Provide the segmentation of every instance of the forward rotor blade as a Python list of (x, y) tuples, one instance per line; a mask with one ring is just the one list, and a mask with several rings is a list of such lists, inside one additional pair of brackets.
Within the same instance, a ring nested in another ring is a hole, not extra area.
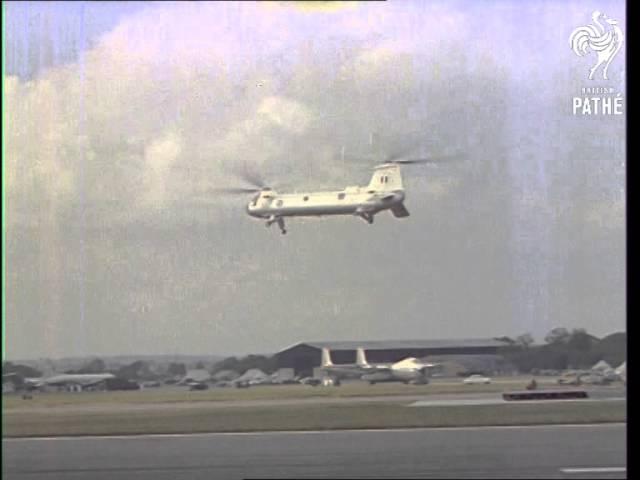
[(260, 189), (267, 187), (266, 183), (260, 175), (255, 172), (251, 172), (245, 169), (242, 170), (237, 173), (243, 180), (257, 188)]
[(405, 164), (438, 164), (454, 162), (462, 159), (462, 156), (458, 154), (448, 154), (446, 155), (440, 155), (436, 157), (412, 158), (399, 158), (388, 160), (392, 163)]

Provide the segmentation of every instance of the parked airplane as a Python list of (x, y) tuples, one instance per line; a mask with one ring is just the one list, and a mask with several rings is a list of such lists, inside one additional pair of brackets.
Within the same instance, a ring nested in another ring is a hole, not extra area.
[(428, 378), (430, 369), (436, 366), (436, 364), (424, 363), (413, 357), (406, 358), (395, 363), (389, 364), (369, 364), (366, 359), (364, 351), (362, 353), (360, 367), (364, 373), (361, 377), (363, 380), (367, 381), (372, 385), (379, 382), (395, 382), (428, 384)]
[(410, 357), (394, 363), (387, 363), (371, 364), (367, 361), (364, 349), (359, 347), (356, 351), (356, 362), (352, 364), (334, 364), (331, 360), (330, 353), (327, 348), (322, 348), (322, 355), (321, 368), (326, 375), (339, 379), (342, 378), (359, 378), (373, 384), (380, 382), (428, 383), (428, 378), (429, 370), (437, 365), (435, 364), (421, 362), (415, 358)]

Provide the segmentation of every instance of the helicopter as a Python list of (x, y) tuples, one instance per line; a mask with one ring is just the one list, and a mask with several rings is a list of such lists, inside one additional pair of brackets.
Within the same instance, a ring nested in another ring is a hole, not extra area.
[(339, 215), (351, 215), (361, 218), (369, 224), (373, 224), (375, 215), (388, 209), (395, 218), (405, 218), (411, 215), (404, 204), (406, 196), (401, 174), (400, 165), (406, 164), (433, 163), (433, 159), (390, 159), (376, 166), (368, 186), (348, 186), (341, 190), (300, 193), (280, 193), (265, 184), (259, 177), (246, 174), (242, 177), (254, 187), (227, 188), (218, 190), (228, 193), (241, 194), (255, 193), (254, 197), (246, 206), (246, 212), (249, 216), (264, 220), (267, 227), (277, 224), (282, 234), (286, 234), (285, 217), (317, 217)]

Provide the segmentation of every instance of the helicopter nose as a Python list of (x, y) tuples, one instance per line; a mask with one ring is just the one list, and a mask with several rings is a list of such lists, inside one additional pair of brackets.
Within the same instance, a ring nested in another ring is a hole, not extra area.
[(254, 217), (257, 216), (253, 207), (254, 207), (251, 202), (246, 205), (246, 210), (247, 214)]

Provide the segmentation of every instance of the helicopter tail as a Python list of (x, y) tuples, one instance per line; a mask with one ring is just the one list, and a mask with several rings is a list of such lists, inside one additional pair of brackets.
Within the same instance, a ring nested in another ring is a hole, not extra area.
[(381, 191), (390, 191), (403, 190), (403, 185), (399, 164), (384, 164), (375, 167), (373, 175), (367, 188), (370, 190)]
[(391, 211), (394, 216), (398, 218), (402, 218), (407, 217), (410, 215), (408, 210), (406, 208), (402, 202), (395, 205), (391, 208)]

